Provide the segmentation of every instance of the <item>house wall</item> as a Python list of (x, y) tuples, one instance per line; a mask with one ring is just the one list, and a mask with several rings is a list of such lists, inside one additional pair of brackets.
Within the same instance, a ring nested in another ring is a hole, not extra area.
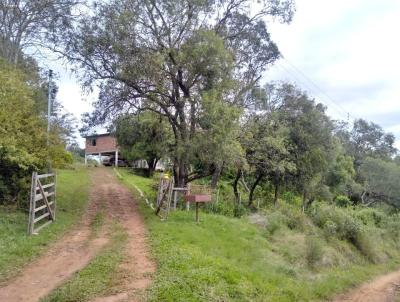
[[(96, 137), (87, 137), (86, 140), (85, 146), (86, 146), (85, 150), (86, 154), (98, 153), (111, 152), (115, 152), (117, 149), (117, 145), (116, 138), (111, 136), (100, 136)], [(96, 146), (92, 146), (92, 140), (96, 138)]]

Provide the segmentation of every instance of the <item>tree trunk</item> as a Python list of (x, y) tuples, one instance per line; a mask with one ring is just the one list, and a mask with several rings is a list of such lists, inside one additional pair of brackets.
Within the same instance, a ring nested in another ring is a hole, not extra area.
[(222, 169), (222, 165), (217, 164), (212, 176), (211, 184), (211, 188), (214, 189), (216, 188), (218, 182)]
[(277, 203), (279, 198), (280, 192), (280, 183), (278, 179), (275, 184), (274, 202), (274, 205), (275, 207)]
[(147, 160), (148, 167), (147, 171), (147, 175), (148, 177), (152, 177), (153, 174), (156, 168), (156, 166), (158, 161), (159, 160), (155, 158), (151, 158)]
[(233, 188), (236, 202), (239, 203), (240, 200), (238, 199), (240, 198), (238, 190), (238, 183), (241, 176), (241, 169), (238, 169), (236, 177), (233, 184)]
[(256, 179), (250, 190), (249, 197), (248, 206), (250, 207), (252, 205), (254, 192), (257, 186), (262, 179), (264, 175), (263, 174), (259, 174)]
[(304, 213), (306, 209), (307, 199), (306, 191), (304, 189), (303, 193), (302, 202), (302, 212)]

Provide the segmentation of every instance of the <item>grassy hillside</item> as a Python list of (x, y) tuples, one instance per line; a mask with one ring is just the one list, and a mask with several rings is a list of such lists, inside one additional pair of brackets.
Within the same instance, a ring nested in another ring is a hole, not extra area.
[(74, 223), (79, 220), (87, 202), (88, 192), (88, 180), (87, 170), (83, 168), (78, 168), (73, 170), (61, 170), (57, 171), (57, 179), (58, 183), (57, 190), (57, 221), (49, 226), (41, 230), (40, 236), (27, 236), (27, 228), (28, 218), (26, 213), (22, 211), (15, 211), (14, 209), (0, 208), (0, 282), (16, 274), (23, 265), (34, 258), (50, 244), (67, 230)]
[[(194, 223), (194, 213), (179, 211), (172, 213), (167, 222), (161, 222), (143, 202), (141, 207), (151, 234), (151, 243), (154, 255), (158, 262), (158, 270), (153, 285), (149, 291), (149, 301), (301, 301), (324, 300), (375, 275), (394, 269), (400, 266), (397, 216), (391, 218), (379, 210), (351, 208), (344, 209), (325, 204), (318, 204), (306, 214), (302, 213), (297, 206), (281, 202), (277, 208), (266, 208), (262, 212), (238, 219), (220, 215), (203, 213), (199, 224)], [(121, 169), (122, 181), (131, 187), (134, 183), (145, 192), (153, 195), (153, 181), (130, 173)]]

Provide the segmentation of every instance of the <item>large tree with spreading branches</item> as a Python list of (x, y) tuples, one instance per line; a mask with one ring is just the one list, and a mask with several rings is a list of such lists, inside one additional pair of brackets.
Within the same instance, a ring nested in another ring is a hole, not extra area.
[[(99, 83), (100, 92), (95, 111), (87, 118), (89, 126), (112, 120), (122, 113), (129, 111), (137, 112), (147, 110), (155, 112), (167, 118), (174, 134), (174, 173), (179, 185), (183, 185), (192, 179), (213, 173), (211, 168), (219, 165), (206, 164), (203, 171), (191, 171), (192, 158), (196, 157), (197, 148), (196, 143), (203, 132), (211, 126), (201, 119), (217, 109), (221, 112), (220, 120), (239, 118), (231, 114), (231, 110), (219, 110), (223, 106), (240, 108), (247, 105), (249, 90), (253, 87), (267, 67), (279, 57), (279, 52), (267, 29), (266, 18), (277, 19), (282, 22), (290, 22), (294, 9), (293, 0), (267, 0), (261, 1), (231, 0), (114, 0), (105, 3), (95, 1), (89, 15), (82, 18), (55, 43), (59, 52), (71, 62), (80, 67), (83, 84), (89, 87)], [(227, 136), (232, 136), (230, 127), (225, 127)], [(230, 149), (220, 143), (221, 152)], [(234, 124), (229, 120), (226, 125)], [(206, 99), (208, 106), (203, 106)]]

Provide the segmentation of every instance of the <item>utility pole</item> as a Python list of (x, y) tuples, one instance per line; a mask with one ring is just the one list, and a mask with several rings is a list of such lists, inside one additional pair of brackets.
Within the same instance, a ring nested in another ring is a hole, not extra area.
[(50, 128), (51, 118), (52, 97), (52, 82), (53, 72), (50, 68), (49, 73), (48, 92), (48, 102), (47, 123), (47, 145), (49, 145)]
[[(48, 103), (47, 122), (47, 145), (49, 148), (50, 144), (50, 129), (51, 119), (52, 99), (52, 82), (53, 72), (50, 68), (49, 73), (48, 92)], [(52, 170), (52, 166), (50, 158), (48, 158), (48, 168), (49, 174)]]

